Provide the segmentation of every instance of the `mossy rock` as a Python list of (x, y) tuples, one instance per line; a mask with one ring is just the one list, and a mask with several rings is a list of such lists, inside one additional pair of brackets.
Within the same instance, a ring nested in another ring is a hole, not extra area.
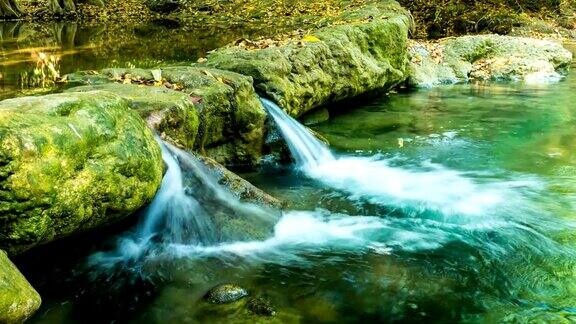
[(76, 87), (68, 90), (68, 92), (85, 92), (98, 90), (112, 92), (129, 101), (130, 107), (146, 120), (148, 125), (157, 131), (163, 138), (167, 138), (172, 142), (182, 147), (193, 147), (198, 133), (199, 123), (198, 113), (190, 96), (182, 92), (169, 89), (163, 86), (147, 86), (132, 84), (107, 83), (105, 84)]
[(437, 84), (448, 83), (466, 82), (471, 80), (488, 81), (513, 81), (544, 82), (560, 79), (569, 67), (572, 60), (572, 54), (560, 44), (552, 41), (529, 38), (494, 35), (476, 35), (444, 39), (430, 43), (412, 43), (409, 50), (411, 58), (409, 84), (418, 87), (429, 87)]
[(285, 45), (253, 50), (235, 46), (218, 50), (208, 56), (206, 65), (215, 68), (229, 70), (253, 77), (257, 91), (272, 99), (293, 116), (298, 116), (316, 107), (369, 92), (390, 89), (407, 78), (408, 57), (406, 48), (409, 28), (411, 23), (408, 13), (394, 1), (381, 1), (343, 14), (341, 19), (347, 23), (333, 25), (317, 30), (298, 41), (292, 41)]
[(136, 113), (130, 109), (128, 101), (112, 93), (100, 91), (82, 93), (69, 93), (11, 99), (0, 102), (0, 246), (10, 253), (18, 253), (36, 245), (112, 223), (132, 214), (150, 202), (160, 185), (163, 171), (163, 164), (159, 146), (150, 130)]
[[(232, 72), (204, 67), (184, 66), (168, 66), (160, 69), (163, 81), (176, 87), (182, 95), (176, 101), (192, 101), (199, 120), (197, 134), (192, 142), (189, 128), (182, 128), (177, 125), (189, 123), (179, 118), (175, 118), (181, 122), (174, 125), (167, 123), (158, 130), (169, 135), (178, 144), (189, 149), (194, 149), (206, 154), (221, 163), (228, 165), (255, 165), (262, 153), (264, 126), (266, 114), (254, 90), (252, 78)], [(136, 100), (137, 111), (156, 111), (155, 105), (164, 99), (144, 98), (132, 95), (133, 89), (124, 90), (123, 84), (109, 85), (115, 81), (133, 79), (139, 83), (154, 84), (154, 77), (151, 70), (133, 68), (135, 69), (105, 69), (97, 74), (75, 73), (68, 78), (75, 84), (98, 84), (97, 87), (104, 87), (132, 101)], [(161, 91), (158, 86), (139, 86), (143, 88), (151, 88), (157, 90), (136, 90), (142, 93), (149, 91)], [(176, 95), (170, 94), (166, 99)]]
[(198, 159), (207, 167), (212, 171), (212, 175), (217, 179), (218, 183), (226, 188), (242, 201), (246, 203), (252, 203), (260, 205), (264, 207), (270, 207), (280, 209), (286, 206), (286, 203), (266, 193), (241, 177), (230, 171), (212, 159), (207, 157), (198, 156)]
[(29, 283), (16, 267), (8, 258), (5, 252), (0, 249), (0, 323), (22, 323), (36, 312), (42, 302), (40, 296)]

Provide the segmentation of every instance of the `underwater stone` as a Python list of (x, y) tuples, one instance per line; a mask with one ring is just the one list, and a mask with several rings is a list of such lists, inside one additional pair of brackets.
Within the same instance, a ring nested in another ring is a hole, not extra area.
[(253, 313), (257, 315), (264, 316), (273, 316), (277, 315), (275, 310), (271, 305), (269, 301), (260, 297), (255, 297), (257, 298), (252, 298), (248, 301), (247, 306), (249, 310)]
[(8, 258), (5, 252), (0, 249), (0, 323), (21, 323), (33, 315), (40, 306), (41, 302), (40, 296), (29, 283), (15, 266)]
[(303, 124), (307, 126), (311, 126), (319, 124), (328, 121), (330, 117), (329, 110), (324, 107), (316, 109), (315, 109), (303, 115), (301, 119)]
[(241, 299), (248, 296), (248, 292), (244, 289), (234, 284), (223, 284), (213, 288), (207, 293), (205, 297), (209, 302), (217, 304), (225, 304), (233, 302)]
[(164, 168), (159, 146), (151, 131), (140, 117), (129, 106), (126, 100), (112, 93), (100, 91), (82, 93), (69, 93), (11, 99), (0, 102), (0, 224), (0, 247), (12, 254), (22, 252), (37, 245), (116, 222), (132, 214), (150, 202), (160, 185)]

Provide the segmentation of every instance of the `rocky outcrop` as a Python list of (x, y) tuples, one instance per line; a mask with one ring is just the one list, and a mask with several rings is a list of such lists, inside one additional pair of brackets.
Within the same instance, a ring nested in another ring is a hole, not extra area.
[(354, 10), (345, 12), (336, 24), (315, 31), (311, 34), (278, 46), (273, 43), (262, 49), (253, 49), (235, 46), (218, 50), (210, 54), (204, 64), (210, 67), (233, 71), (254, 78), (254, 85), (258, 92), (272, 99), (293, 116), (298, 116), (316, 107), (369, 92), (390, 89), (407, 78), (408, 61), (406, 48), (410, 19), (408, 13), (394, 1), (378, 1)]
[(83, 93), (70, 93), (12, 99), (0, 102), (0, 246), (10, 253), (17, 253), (39, 244), (115, 222), (133, 213), (151, 201), (161, 182), (163, 167), (160, 149), (151, 132), (140, 117), (130, 109), (128, 101), (112, 93), (100, 91)]
[(150, 127), (154, 129), (164, 138), (169, 138), (171, 142), (183, 147), (193, 147), (198, 133), (199, 123), (198, 113), (194, 106), (190, 96), (182, 92), (176, 91), (163, 87), (146, 87), (134, 84), (105, 83), (105, 84), (77, 87), (69, 90), (66, 92), (87, 92), (97, 90), (111, 92), (127, 100), (130, 108), (137, 112), (147, 123)]
[(417, 87), (429, 87), (440, 84), (465, 82), (474, 80), (483, 81), (511, 81), (542, 82), (557, 81), (562, 78), (562, 72), (569, 67), (573, 55), (558, 43), (551, 41), (528, 38), (493, 35), (477, 35), (443, 39), (437, 42), (421, 43), (414, 42), (409, 49), (411, 59), (409, 85)]
[(285, 207), (285, 202), (282, 201), (268, 194), (250, 183), (210, 158), (201, 156), (197, 156), (198, 159), (212, 171), (212, 173), (217, 180), (219, 184), (225, 187), (238, 198), (243, 202), (259, 204), (259, 205), (267, 207), (281, 208)]
[(21, 323), (33, 315), (36, 310), (40, 307), (41, 299), (39, 295), (24, 277), (16, 267), (8, 258), (5, 252), (0, 249), (0, 323)]
[(97, 74), (71, 74), (70, 79), (73, 84), (90, 84), (90, 86), (74, 88), (68, 91), (85, 91), (100, 89), (113, 92), (129, 101), (131, 107), (137, 111), (145, 118), (161, 133), (171, 141), (185, 148), (197, 150), (226, 165), (255, 165), (260, 157), (263, 143), (264, 124), (266, 115), (252, 86), (252, 78), (231, 72), (203, 67), (179, 66), (169, 66), (153, 71), (159, 75), (154, 76), (151, 70), (137, 69), (106, 69)]

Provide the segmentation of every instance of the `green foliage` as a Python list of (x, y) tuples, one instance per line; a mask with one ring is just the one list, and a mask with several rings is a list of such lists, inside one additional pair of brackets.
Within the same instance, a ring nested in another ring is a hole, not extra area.
[(529, 17), (537, 17), (558, 18), (568, 5), (566, 4), (574, 0), (482, 0), (478, 1), (462, 0), (438, 0), (434, 1), (422, 0), (398, 0), (401, 4), (410, 10), (415, 17), (418, 26), (414, 36), (421, 38), (437, 38), (470, 33), (489, 32), (507, 34), (515, 27), (523, 25)]

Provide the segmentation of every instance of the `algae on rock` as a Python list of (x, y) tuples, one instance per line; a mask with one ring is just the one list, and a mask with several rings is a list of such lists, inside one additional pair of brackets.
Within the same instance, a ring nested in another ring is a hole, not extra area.
[(373, 91), (388, 90), (406, 79), (408, 62), (406, 45), (411, 21), (407, 12), (394, 1), (382, 1), (375, 4), (370, 4), (353, 11), (345, 12), (342, 18), (353, 18), (351, 22), (333, 25), (319, 30), (297, 42), (292, 42), (279, 47), (274, 46), (256, 50), (249, 50), (235, 46), (218, 50), (209, 55), (205, 64), (211, 67), (228, 70), (253, 77), (256, 89), (264, 95), (270, 97), (293, 116), (298, 116), (316, 107)]
[[(154, 86), (154, 77), (149, 69), (104, 69), (99, 75), (75, 74), (70, 76), (74, 84), (96, 84), (96, 85), (71, 89), (70, 91), (84, 91), (88, 89), (104, 89), (114, 92), (132, 102), (131, 106), (149, 119), (161, 119), (160, 123), (153, 123), (158, 131), (167, 135), (170, 140), (186, 148), (198, 150), (224, 164), (247, 165), (255, 165), (261, 155), (266, 114), (254, 90), (251, 77), (238, 74), (233, 72), (202, 67), (186, 66), (168, 66), (160, 69), (163, 82), (176, 87), (179, 91), (167, 89), (161, 84)], [(134, 86), (122, 84), (101, 84), (122, 80), (129, 83), (131, 78), (148, 85), (135, 90)], [(166, 105), (170, 98), (177, 98), (178, 108), (170, 108)], [(153, 97), (160, 92), (167, 100)], [(160, 113), (167, 110), (172, 112), (167, 114)]]
[(21, 323), (33, 315), (40, 306), (41, 302), (40, 296), (10, 260), (4, 251), (0, 250), (0, 323)]
[(551, 41), (528, 38), (494, 35), (478, 35), (443, 39), (434, 43), (413, 43), (409, 50), (411, 58), (409, 84), (418, 87), (429, 87), (438, 84), (464, 82), (471, 80), (491, 81), (515, 81), (538, 82), (555, 81), (561, 78), (562, 71), (568, 68), (572, 59), (572, 54), (558, 43)]
[(198, 133), (199, 123), (198, 113), (190, 97), (184, 93), (163, 87), (146, 87), (134, 84), (105, 83), (105, 84), (92, 85), (76, 87), (68, 90), (68, 92), (85, 92), (98, 90), (112, 92), (127, 100), (130, 107), (146, 120), (149, 126), (157, 131), (162, 137), (166, 138), (178, 145), (184, 147), (193, 147)]
[(133, 213), (144, 206), (152, 199), (160, 185), (163, 169), (160, 149), (151, 132), (140, 117), (130, 109), (126, 100), (110, 92), (94, 91), (85, 93), (70, 93), (12, 99), (0, 102), (0, 225), (0, 246), (11, 253), (18, 253), (39, 244), (115, 222)]

